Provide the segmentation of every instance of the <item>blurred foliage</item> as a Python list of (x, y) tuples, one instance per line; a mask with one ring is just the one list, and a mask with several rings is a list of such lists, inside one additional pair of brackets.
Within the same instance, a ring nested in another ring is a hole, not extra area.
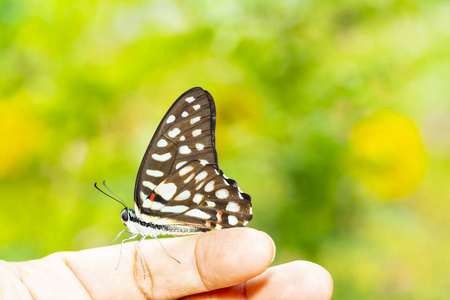
[(312, 260), (326, 267), (334, 277), (336, 299), (443, 299), (450, 294), (450, 220), (447, 215), (450, 208), (450, 42), (449, 1), (388, 0), (378, 1), (255, 1), (77, 1), (73, 3), (57, 1), (9, 0), (0, 2), (0, 193), (2, 201), (0, 258), (7, 260), (26, 260), (40, 257), (56, 251), (76, 250), (107, 245), (122, 227), (119, 215), (121, 207), (95, 190), (92, 183), (106, 178), (110, 187), (131, 205), (134, 179), (145, 148), (165, 111), (182, 92), (194, 86), (200, 86), (210, 91), (217, 101), (217, 143), (221, 168), (254, 198), (254, 219), (249, 226), (268, 232), (278, 245), (275, 265), (296, 259)]

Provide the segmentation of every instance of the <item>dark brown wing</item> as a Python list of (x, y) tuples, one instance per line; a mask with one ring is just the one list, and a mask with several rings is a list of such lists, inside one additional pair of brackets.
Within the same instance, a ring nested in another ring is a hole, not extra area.
[(140, 166), (136, 180), (134, 198), (136, 206), (141, 212), (145, 211), (142, 205), (145, 200), (150, 196), (155, 188), (163, 181), (172, 175), (185, 164), (191, 161), (197, 160), (210, 165), (214, 168), (218, 169), (218, 164), (217, 153), (215, 147), (215, 128), (216, 116), (215, 105), (212, 96), (206, 91), (199, 87), (195, 87), (187, 91), (178, 98), (167, 112), (158, 127), (146, 151)]

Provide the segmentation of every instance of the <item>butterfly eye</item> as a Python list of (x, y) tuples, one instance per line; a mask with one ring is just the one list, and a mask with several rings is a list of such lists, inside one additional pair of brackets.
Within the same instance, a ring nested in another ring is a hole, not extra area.
[(127, 222), (128, 222), (129, 218), (128, 214), (128, 210), (129, 209), (125, 208), (121, 211), (121, 218), (124, 223)]

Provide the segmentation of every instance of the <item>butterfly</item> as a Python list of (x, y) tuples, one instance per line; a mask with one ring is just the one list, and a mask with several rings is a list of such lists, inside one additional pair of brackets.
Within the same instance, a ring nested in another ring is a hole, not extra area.
[(145, 153), (136, 178), (134, 194), (135, 209), (125, 207), (121, 212), (121, 219), (131, 235), (127, 240), (142, 235), (142, 239), (164, 235), (180, 236), (201, 233), (216, 229), (228, 228), (245, 226), (252, 218), (251, 197), (240, 189), (236, 181), (227, 177), (219, 167), (215, 141), (216, 110), (213, 98), (210, 93), (199, 87), (195, 87), (182, 94), (170, 108), (161, 121)]

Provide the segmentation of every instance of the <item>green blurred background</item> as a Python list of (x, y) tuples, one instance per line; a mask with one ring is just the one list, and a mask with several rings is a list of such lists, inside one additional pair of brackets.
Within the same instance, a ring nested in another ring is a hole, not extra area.
[(122, 207), (93, 189), (93, 183), (106, 178), (110, 187), (131, 205), (135, 178), (140, 161), (158, 123), (172, 102), (187, 89), (198, 85), (211, 92), (217, 104), (217, 146), (221, 168), (252, 196), (254, 217), (249, 226), (268, 232), (277, 244), (276, 265), (297, 259), (311, 260), (327, 268), (335, 280), (335, 299), (442, 299), (450, 294), (450, 218), (450, 38), (450, 3), (446, 1), (255, 1), (77, 1), (73, 3), (57, 1), (11, 1), (0, 1), (0, 194), (2, 208), (0, 212), (0, 259), (17, 261), (39, 258), (56, 251), (77, 250), (107, 245), (123, 227), (119, 215)]

